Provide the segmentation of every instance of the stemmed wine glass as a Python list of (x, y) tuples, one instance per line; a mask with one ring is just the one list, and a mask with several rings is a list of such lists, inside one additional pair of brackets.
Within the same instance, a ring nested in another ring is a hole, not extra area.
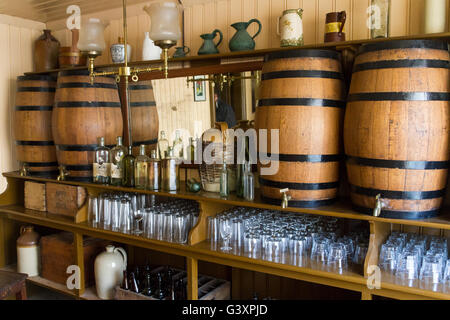
[(141, 235), (143, 232), (140, 227), (140, 222), (143, 220), (144, 216), (144, 210), (134, 210), (133, 213), (134, 225), (134, 229), (133, 233), (136, 235)]
[(229, 244), (230, 240), (232, 236), (232, 224), (230, 219), (222, 218), (221, 218), (219, 222), (220, 226), (220, 233), (223, 240), (224, 244), (220, 249), (223, 251), (229, 251), (232, 249)]

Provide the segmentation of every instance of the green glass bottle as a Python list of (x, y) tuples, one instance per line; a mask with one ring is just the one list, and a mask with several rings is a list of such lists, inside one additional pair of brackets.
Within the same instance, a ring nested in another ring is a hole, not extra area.
[(122, 181), (122, 186), (131, 188), (135, 186), (135, 179), (134, 175), (135, 171), (135, 158), (132, 154), (132, 146), (128, 146), (128, 154), (123, 158), (122, 163), (123, 172)]

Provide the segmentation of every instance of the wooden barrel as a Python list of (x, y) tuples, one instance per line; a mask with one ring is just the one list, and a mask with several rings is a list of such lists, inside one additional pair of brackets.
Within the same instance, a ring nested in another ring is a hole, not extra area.
[(159, 124), (158, 113), (151, 81), (141, 81), (137, 83), (131, 83), (129, 86), (129, 91), (131, 114), (132, 132), (133, 148), (133, 152), (135, 155), (139, 154), (139, 145), (147, 145), (147, 153), (154, 149), (156, 150), (158, 140)]
[[(259, 140), (259, 160), (267, 159), (266, 151), (272, 157), (278, 157), (279, 161), (273, 161), (268, 165), (259, 164), (260, 180), (262, 197), (265, 202), (281, 205), (280, 189), (288, 188), (292, 199), (288, 205), (292, 207), (316, 207), (328, 205), (334, 202), (337, 196), (339, 186), (340, 132), (343, 116), (345, 90), (339, 52), (324, 50), (299, 50), (272, 54), (268, 55), (263, 67), (261, 94), (256, 114), (255, 129), (268, 129), (267, 150), (262, 148)], [(263, 175), (262, 168), (279, 165), (278, 172), (272, 175)], [(279, 129), (279, 149), (271, 142), (273, 129)]]
[(51, 120), (55, 93), (56, 81), (56, 77), (36, 75), (30, 75), (17, 77), (17, 88), (14, 117), (14, 130), (16, 142), (16, 150), (17, 158), (21, 164), (26, 164), (29, 170), (30, 175), (34, 176), (49, 177), (58, 175), (56, 153), (53, 139), (51, 125)]
[(433, 40), (416, 40), (412, 41), (395, 41), (366, 45), (361, 48), (355, 61), (345, 120), (345, 130), (344, 137), (349, 181), (351, 185), (351, 196), (355, 209), (361, 213), (372, 214), (376, 202), (375, 197), (381, 194), (382, 216), (387, 218), (420, 219), (432, 217), (437, 215), (445, 193), (449, 160), (449, 91), (450, 87), (449, 74), (449, 54), (446, 42)]
[(68, 180), (77, 181), (92, 181), (92, 166), (98, 137), (105, 137), (105, 144), (110, 148), (114, 146), (117, 137), (123, 135), (123, 125), (120, 100), (117, 85), (113, 77), (95, 77), (95, 84), (91, 85), (88, 70), (70, 70), (59, 72), (52, 122), (53, 126), (53, 134), (56, 146), (58, 163), (65, 166), (69, 173)]

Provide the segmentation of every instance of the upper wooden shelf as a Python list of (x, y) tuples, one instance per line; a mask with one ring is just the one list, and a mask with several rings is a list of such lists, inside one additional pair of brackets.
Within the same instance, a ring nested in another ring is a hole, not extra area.
[[(334, 49), (341, 50), (359, 46), (363, 44), (397, 40), (430, 39), (439, 39), (450, 40), (450, 32), (445, 33), (427, 34), (375, 39), (356, 40), (341, 42), (325, 43), (295, 47), (290, 47), (276, 48), (220, 54), (187, 57), (183, 58), (169, 59), (169, 68), (190, 68), (191, 72), (181, 72), (176, 69), (172, 69), (168, 72), (170, 78), (190, 75), (209, 74), (225, 72), (227, 65), (231, 72), (239, 72), (232, 69), (232, 64), (240, 64), (247, 65), (247, 71), (252, 71), (262, 66), (262, 60), (258, 63), (257, 59), (262, 58), (267, 54), (275, 52), (310, 49)], [(137, 61), (129, 63), (129, 66), (153, 66), (162, 64), (163, 60), (154, 60), (152, 61)], [(74, 70), (87, 69), (87, 67), (78, 67), (74, 68), (56, 69), (43, 72), (31, 72), (25, 74), (27, 75), (38, 75), (56, 73), (62, 70)], [(96, 65), (96, 70), (103, 70), (120, 66), (119, 64)], [(163, 78), (163, 72), (152, 72), (152, 76), (147, 78), (156, 79)], [(224, 68), (215, 69), (210, 67), (220, 64)], [(255, 59), (252, 65), (245, 59)], [(181, 63), (181, 67), (176, 65)]]
[(2, 174), (7, 178), (11, 178), (41, 182), (50, 182), (80, 186), (108, 191), (123, 192), (134, 192), (159, 196), (199, 201), (216, 203), (230, 206), (247, 207), (288, 212), (329, 216), (347, 219), (380, 222), (438, 229), (446, 230), (450, 230), (450, 209), (446, 208), (442, 210), (443, 214), (438, 217), (429, 219), (419, 220), (390, 219), (375, 217), (358, 213), (352, 210), (351, 202), (347, 199), (342, 199), (332, 205), (315, 209), (297, 208), (292, 207), (284, 209), (280, 207), (264, 203), (261, 199), (259, 193), (259, 189), (255, 191), (256, 196), (254, 201), (247, 201), (238, 197), (234, 194), (230, 195), (227, 199), (221, 198), (219, 194), (202, 191), (198, 193), (192, 193), (187, 191), (183, 183), (179, 192), (175, 192), (153, 191), (103, 185), (88, 183), (68, 181), (58, 181), (51, 179), (32, 177), (22, 177), (16, 172)]

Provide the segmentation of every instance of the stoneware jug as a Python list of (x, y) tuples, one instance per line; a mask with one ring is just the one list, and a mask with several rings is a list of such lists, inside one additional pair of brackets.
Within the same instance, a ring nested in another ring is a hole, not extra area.
[(346, 40), (345, 30), (346, 16), (346, 11), (340, 12), (332, 12), (327, 14), (326, 17), (325, 38), (324, 42), (340, 42)]
[(149, 32), (145, 32), (145, 37), (143, 43), (142, 59), (143, 61), (154, 60), (159, 60), (161, 59), (162, 49), (154, 44), (154, 42), (149, 36)]
[(49, 70), (58, 68), (58, 57), (60, 44), (58, 40), (51, 35), (51, 31), (46, 29), (42, 31), (45, 32), (36, 40), (35, 45), (34, 59), (35, 63), (35, 71), (38, 72), (48, 71)]
[(182, 58), (187, 56), (190, 52), (190, 48), (186, 47), (188, 46), (184, 46), (182, 47), (176, 47), (176, 50), (173, 56), (173, 58)]
[[(223, 39), (223, 35), (221, 31), (217, 29), (212, 32), (212, 33), (208, 34), (204, 34), (200, 36), (204, 41), (203, 45), (202, 46), (198, 51), (198, 55), (215, 54), (219, 54), (218, 46), (221, 44)], [(216, 37), (218, 33), (220, 37), (220, 38), (216, 45), (213, 41)]]
[(291, 9), (283, 12), (283, 16), (279, 17), (278, 28), (277, 32), (281, 39), (281, 47), (300, 46), (304, 45), (303, 34), (303, 23), (302, 19), (303, 9)]
[[(231, 25), (237, 31), (230, 41), (229, 45), (230, 51), (247, 51), (255, 49), (256, 44), (254, 40), (260, 33), (262, 29), (262, 25), (260, 21), (256, 19), (253, 19), (247, 22), (241, 22), (235, 23)], [(253, 37), (247, 32), (248, 27), (253, 23), (257, 23), (259, 25), (259, 29)]]
[(20, 227), (20, 236), (17, 240), (17, 272), (26, 274), (30, 277), (37, 276), (39, 275), (40, 255), (39, 250), (39, 234), (35, 232), (33, 226)]
[(123, 277), (123, 271), (126, 270), (127, 264), (127, 255), (124, 249), (110, 245), (106, 247), (106, 251), (103, 252), (96, 257), (94, 266), (95, 272), (95, 277), (96, 289), (98, 297), (102, 299), (114, 299), (115, 287), (121, 284)]

